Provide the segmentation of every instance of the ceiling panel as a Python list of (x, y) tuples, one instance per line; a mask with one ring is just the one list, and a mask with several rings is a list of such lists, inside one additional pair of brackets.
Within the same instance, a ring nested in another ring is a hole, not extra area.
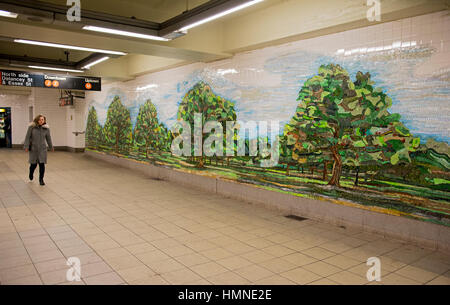
[[(131, 17), (133, 16), (138, 19), (160, 23), (177, 15), (180, 14), (187, 9), (192, 9), (192, 8), (207, 2), (208, 0), (157, 0), (105, 0), (85, 1), (81, 0), (81, 8), (83, 9), (115, 15), (125, 17)], [(66, 0), (44, 0), (44, 2), (66, 6)]]
[[(24, 56), (49, 59), (66, 61), (66, 56), (64, 53), (66, 50), (55, 48), (22, 44), (18, 43), (10, 42), (0, 41), (0, 54), (14, 55), (19, 56)], [(90, 55), (92, 52), (86, 52), (73, 50), (69, 50), (69, 61), (76, 62)]]

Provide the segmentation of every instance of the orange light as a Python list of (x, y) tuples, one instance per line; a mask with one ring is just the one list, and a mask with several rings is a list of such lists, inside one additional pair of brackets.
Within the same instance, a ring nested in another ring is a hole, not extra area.
[(52, 82), (53, 87), (59, 87), (59, 81), (55, 80)]
[(45, 83), (44, 83), (46, 87), (51, 87), (52, 83), (52, 81), (50, 80), (45, 80)]
[(86, 83), (85, 86), (86, 89), (88, 90), (92, 89), (92, 84), (90, 83)]

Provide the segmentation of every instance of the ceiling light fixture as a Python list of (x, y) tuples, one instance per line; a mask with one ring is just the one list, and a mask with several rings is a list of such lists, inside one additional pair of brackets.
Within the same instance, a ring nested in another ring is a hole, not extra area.
[(185, 31), (194, 27), (205, 23), (216, 19), (234, 12), (245, 8), (263, 1), (265, 0), (254, 0), (249, 2), (239, 5), (235, 7), (219, 13), (215, 15), (206, 18), (183, 27), (178, 30), (179, 31)]
[(75, 46), (59, 44), (43, 42), (28, 40), (18, 39), (14, 39), (14, 42), (26, 44), (36, 45), (43, 46), (58, 48), (66, 49), (70, 49), (84, 51), (100, 53), (118, 55), (127, 55), (127, 53), (116, 51), (105, 50), (99, 49), (88, 48)]
[(84, 30), (87, 30), (99, 32), (111, 34), (125, 36), (140, 38), (145, 39), (155, 40), (162, 41), (169, 41), (169, 39), (162, 37), (157, 36), (138, 33), (126, 31), (107, 28), (88, 25), (83, 27)]
[(2, 17), (17, 18), (18, 16), (18, 14), (14, 13), (8, 11), (0, 10), (0, 16)]
[(51, 67), (39, 66), (31, 66), (30, 64), (29, 68), (45, 70), (51, 70), (58, 71), (71, 72), (80, 73), (85, 72), (82, 70), (76, 70), (72, 69), (58, 68)]
[(104, 61), (108, 60), (111, 57), (106, 56), (104, 57), (103, 57), (97, 60), (82, 67), (82, 69), (91, 69), (89, 68), (95, 65)]

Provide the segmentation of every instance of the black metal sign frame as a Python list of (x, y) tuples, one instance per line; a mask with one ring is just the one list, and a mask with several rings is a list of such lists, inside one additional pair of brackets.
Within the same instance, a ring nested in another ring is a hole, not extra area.
[(101, 91), (101, 78), (97, 77), (77, 76), (47, 74), (36, 74), (23, 71), (0, 70), (1, 84), (7, 86), (31, 87), (59, 89), (92, 91)]

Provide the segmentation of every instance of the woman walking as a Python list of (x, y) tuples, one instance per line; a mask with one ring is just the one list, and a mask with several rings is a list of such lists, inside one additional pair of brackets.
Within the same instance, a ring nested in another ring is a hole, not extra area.
[(54, 150), (50, 134), (50, 130), (47, 124), (45, 116), (41, 115), (38, 115), (29, 126), (25, 139), (24, 144), (25, 151), (28, 152), (29, 150), (29, 161), (30, 165), (29, 172), (29, 179), (33, 181), (33, 175), (38, 163), (39, 163), (39, 179), (40, 185), (45, 185), (43, 178), (44, 178), (45, 168), (45, 163), (47, 163), (47, 146), (45, 141), (53, 152)]

